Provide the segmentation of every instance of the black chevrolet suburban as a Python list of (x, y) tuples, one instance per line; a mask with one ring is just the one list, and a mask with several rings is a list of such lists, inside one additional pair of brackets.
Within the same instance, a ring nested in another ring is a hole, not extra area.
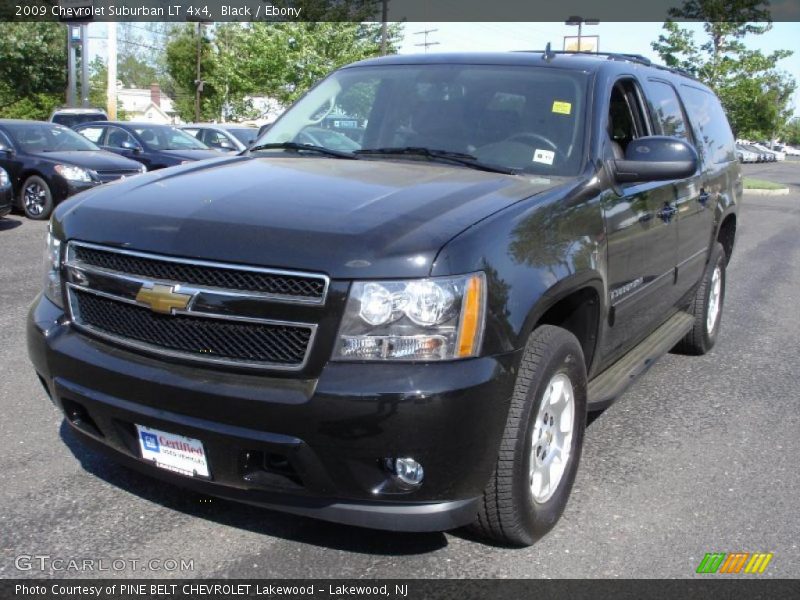
[[(569, 54), (547, 51), (526, 53), (401, 56), (367, 60), (336, 71), (307, 93), (244, 153), (171, 168), (84, 193), (57, 207), (48, 234), (44, 291), (31, 308), (27, 335), (30, 358), (47, 393), (79, 437), (130, 467), (204, 493), (358, 526), (409, 531), (445, 530), (469, 524), (485, 536), (507, 544), (531, 544), (554, 526), (565, 507), (578, 466), (588, 411), (606, 407), (659, 356), (671, 350), (698, 355), (710, 351), (719, 333), (726, 269), (734, 244), (742, 183), (731, 131), (718, 99), (703, 83), (637, 56)], [(336, 113), (351, 116), (360, 129), (357, 151), (300, 143), (304, 129), (323, 127)]]

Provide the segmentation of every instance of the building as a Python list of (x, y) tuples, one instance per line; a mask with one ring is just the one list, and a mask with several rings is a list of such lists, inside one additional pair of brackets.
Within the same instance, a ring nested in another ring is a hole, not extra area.
[(174, 107), (174, 101), (162, 92), (158, 83), (152, 83), (149, 89), (121, 88), (117, 90), (117, 98), (119, 106), (126, 113), (128, 120), (158, 123), (163, 124), (176, 124), (181, 122)]

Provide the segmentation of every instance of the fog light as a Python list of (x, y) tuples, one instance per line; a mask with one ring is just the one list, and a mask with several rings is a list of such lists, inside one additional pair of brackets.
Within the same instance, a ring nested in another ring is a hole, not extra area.
[(424, 476), (424, 470), (421, 464), (411, 458), (399, 458), (395, 459), (387, 459), (387, 466), (392, 473), (402, 482), (410, 486), (418, 486), (422, 483)]

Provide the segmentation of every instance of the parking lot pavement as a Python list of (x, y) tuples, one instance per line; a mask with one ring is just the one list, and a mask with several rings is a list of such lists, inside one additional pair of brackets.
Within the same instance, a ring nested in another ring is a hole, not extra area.
[[(690, 577), (706, 552), (767, 551), (775, 555), (762, 577), (800, 577), (800, 514), (798, 510), (800, 447), (800, 312), (797, 308), (800, 287), (800, 187), (783, 197), (744, 197), (737, 245), (729, 271), (722, 330), (717, 347), (706, 357), (665, 356), (616, 403), (591, 423), (573, 495), (563, 519), (553, 532), (530, 549), (505, 549), (479, 543), (463, 532), (418, 535), (375, 532), (315, 521), (199, 496), (128, 471), (80, 446), (44, 395), (25, 355), (24, 324), (26, 309), (40, 287), (40, 267), (45, 225), (14, 216), (0, 221), (0, 322), (4, 336), (0, 354), (5, 374), (0, 391), (0, 553), (0, 577), (53, 575), (36, 569), (20, 572), (15, 567), (15, 556), (36, 554), (68, 559), (192, 560), (193, 571), (125, 570), (98, 573), (103, 576), (178, 577)], [(747, 166), (754, 176), (800, 182), (800, 163)], [(98, 572), (55, 572), (64, 577), (97, 576)]]

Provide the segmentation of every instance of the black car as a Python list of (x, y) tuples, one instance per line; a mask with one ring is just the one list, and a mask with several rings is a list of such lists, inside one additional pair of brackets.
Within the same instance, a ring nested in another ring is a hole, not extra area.
[(151, 171), (204, 159), (219, 157), (221, 153), (212, 149), (191, 135), (173, 126), (147, 123), (103, 121), (83, 124), (74, 128), (77, 132), (104, 149), (135, 160), (145, 165)]
[[(546, 52), (397, 56), (367, 60), (336, 71), (301, 98), (245, 153), (156, 173), (77, 199), (58, 209), (52, 221), (45, 290), (32, 307), (28, 322), (28, 350), (41, 382), (78, 437), (142, 472), (210, 494), (354, 525), (407, 531), (446, 530), (470, 523), (481, 534), (504, 543), (531, 544), (556, 524), (568, 500), (581, 453), (588, 410), (605, 408), (661, 355), (671, 350), (700, 355), (712, 349), (720, 331), (728, 261), (733, 251), (742, 183), (731, 131), (716, 95), (699, 81), (636, 56)], [(356, 95), (363, 100), (359, 116), (361, 148), (355, 152), (302, 143), (303, 132)]]
[(68, 128), (52, 123), (33, 121), (0, 119), (0, 165), (9, 175), (16, 202), (29, 218), (40, 220), (47, 219), (55, 206), (69, 196), (101, 184), (140, 174), (145, 171), (140, 164), (103, 150)]
[(7, 172), (2, 168), (0, 168), (0, 217), (7, 215), (12, 210), (13, 198), (13, 194), (10, 177), (9, 177)]

